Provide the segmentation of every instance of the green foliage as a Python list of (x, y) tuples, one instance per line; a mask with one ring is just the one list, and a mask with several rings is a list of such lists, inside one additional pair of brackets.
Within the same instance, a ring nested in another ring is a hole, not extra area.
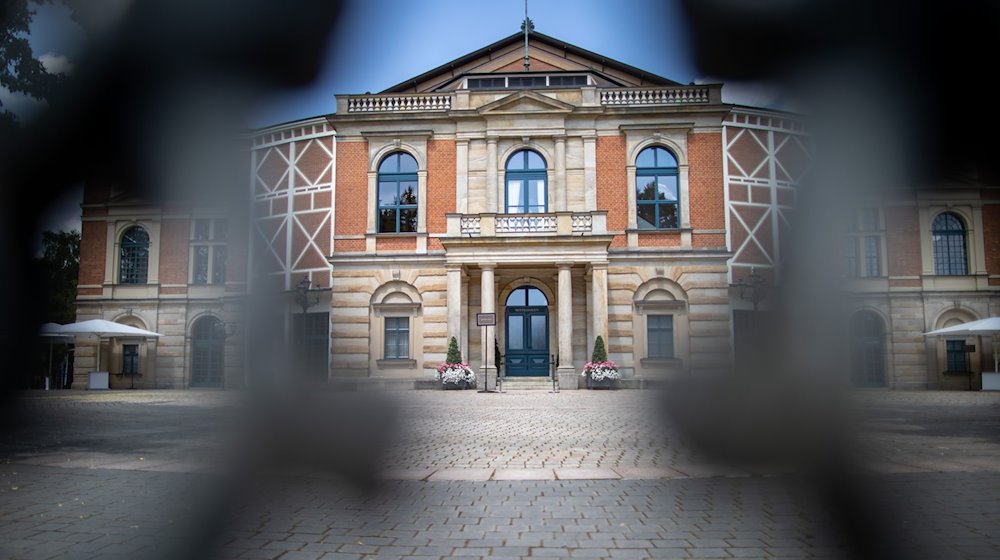
[(58, 232), (46, 231), (43, 235), (43, 255), (35, 260), (38, 276), (38, 292), (42, 297), (38, 304), (41, 314), (40, 318), (42, 322), (69, 323), (75, 321), (76, 313), (75, 303), (79, 269), (80, 251), (80, 233), (76, 231), (67, 232), (63, 231)]
[[(35, 13), (29, 6), (29, 3), (42, 4), (49, 0), (8, 0), (0, 10), (0, 62), (0, 85), (13, 93), (22, 93), (36, 99), (49, 99), (65, 80), (65, 75), (49, 73), (35, 56), (31, 49), (28, 39), (31, 21)], [(9, 129), (16, 121), (16, 117), (7, 110), (0, 110), (0, 124)]]
[(591, 362), (597, 363), (598, 362), (606, 362), (608, 358), (603, 337), (599, 335), (596, 339), (594, 348), (591, 359)]
[(453, 364), (458, 364), (462, 363), (462, 358), (460, 350), (459, 350), (457, 341), (455, 337), (451, 337), (449, 343), (446, 361), (446, 363)]

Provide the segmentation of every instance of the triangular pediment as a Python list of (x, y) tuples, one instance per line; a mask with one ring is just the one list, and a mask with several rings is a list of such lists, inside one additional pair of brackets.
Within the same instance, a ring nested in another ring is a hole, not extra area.
[(570, 104), (545, 96), (529, 90), (522, 90), (482, 106), (477, 111), (482, 114), (512, 114), (535, 113), (568, 113), (574, 111), (574, 106)]
[[(563, 72), (586, 73), (598, 78), (598, 87), (626, 87), (679, 85), (671, 80), (537, 32), (531, 32), (528, 46), (529, 72)], [(517, 33), (386, 89), (381, 93), (404, 93), (450, 91), (466, 76), (480, 76), (524, 71), (524, 34)]]

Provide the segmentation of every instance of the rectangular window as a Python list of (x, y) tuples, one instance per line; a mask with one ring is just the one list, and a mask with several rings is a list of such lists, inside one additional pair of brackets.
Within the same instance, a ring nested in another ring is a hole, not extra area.
[(649, 315), (647, 318), (647, 357), (652, 358), (674, 358), (673, 320), (672, 315)]
[(468, 89), (501, 89), (506, 87), (506, 79), (502, 77), (498, 78), (470, 78), (468, 81)]
[(967, 372), (969, 369), (967, 363), (967, 355), (965, 351), (965, 340), (948, 340), (946, 343), (946, 372)]
[(845, 265), (845, 271), (848, 277), (856, 277), (860, 276), (859, 256), (858, 252), (857, 237), (848, 237), (845, 243), (844, 249)]
[(546, 86), (546, 77), (544, 76), (534, 77), (531, 76), (527, 77), (512, 77), (508, 78), (508, 87), (515, 88), (544, 87)]
[(582, 86), (587, 85), (587, 76), (549, 76), (549, 86)]
[(297, 315), (294, 327), (295, 358), (299, 372), (304, 378), (319, 381), (323, 381), (327, 379), (329, 367), (329, 346), (330, 338), (329, 329), (330, 325), (328, 313), (309, 313)]
[(859, 211), (859, 227), (861, 231), (879, 231), (879, 212), (877, 208), (866, 208)]
[(225, 241), (228, 235), (228, 221), (224, 219), (199, 218), (193, 221), (191, 233), (191, 250), (192, 254), (191, 267), (191, 283), (200, 285), (217, 284), (224, 284), (226, 279), (226, 267), (227, 253)]
[(139, 344), (124, 344), (122, 352), (123, 354), (123, 358), (122, 373), (127, 374), (135, 374), (139, 372)]
[(864, 241), (865, 275), (869, 277), (877, 277), (881, 275), (880, 236), (865, 236)]
[(409, 359), (409, 317), (389, 317), (385, 319), (385, 359)]

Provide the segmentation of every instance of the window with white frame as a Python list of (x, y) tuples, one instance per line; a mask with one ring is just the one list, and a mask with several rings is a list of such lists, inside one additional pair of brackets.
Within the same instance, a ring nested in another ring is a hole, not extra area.
[(880, 277), (884, 275), (882, 264), (882, 248), (885, 234), (880, 210), (876, 208), (864, 208), (852, 213), (850, 230), (845, 240), (844, 252), (845, 266), (845, 272), (848, 277)]
[(384, 359), (409, 359), (410, 355), (409, 348), (409, 317), (386, 317), (384, 321), (385, 326), (384, 341)]
[(226, 280), (227, 254), (226, 240), (228, 233), (228, 221), (224, 219), (197, 218), (193, 220), (191, 232), (191, 284), (224, 284)]

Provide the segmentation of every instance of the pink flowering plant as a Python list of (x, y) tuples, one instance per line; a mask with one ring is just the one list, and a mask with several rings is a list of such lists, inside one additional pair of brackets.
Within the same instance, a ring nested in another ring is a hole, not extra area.
[(440, 365), (436, 370), (436, 378), (443, 384), (459, 384), (463, 381), (472, 386), (475, 382), (475, 373), (469, 365), (463, 361), (458, 347), (456, 338), (452, 337), (449, 342), (448, 354), (446, 358), (446, 362)]
[(621, 376), (619, 369), (616, 363), (608, 359), (603, 338), (599, 335), (596, 340), (594, 349), (591, 360), (585, 364), (581, 375), (595, 381), (612, 380), (619, 380)]

